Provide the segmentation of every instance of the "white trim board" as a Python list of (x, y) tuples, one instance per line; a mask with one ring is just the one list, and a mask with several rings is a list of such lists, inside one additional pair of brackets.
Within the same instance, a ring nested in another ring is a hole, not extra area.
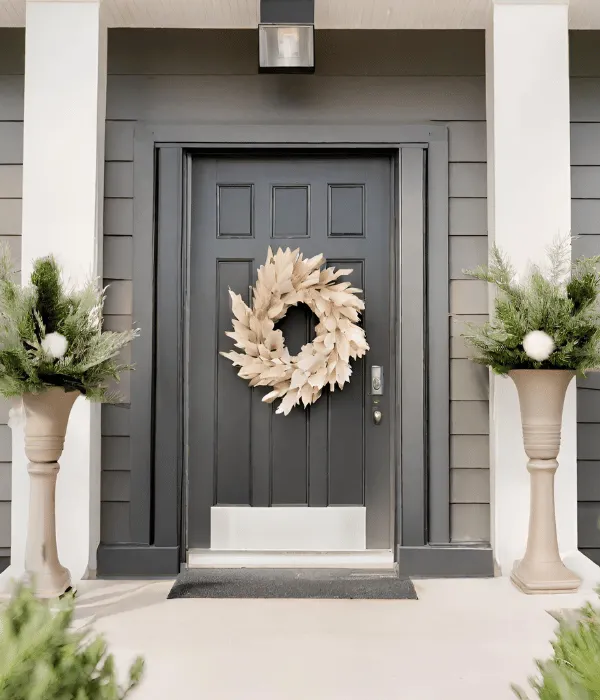
[(207, 550), (195, 549), (188, 552), (187, 562), (189, 568), (308, 568), (393, 570), (395, 565), (392, 550), (366, 550), (362, 552), (245, 552)]
[(366, 508), (362, 506), (312, 508), (306, 507), (274, 507), (216, 506), (211, 508), (211, 550), (246, 551), (325, 552), (346, 551), (366, 551)]

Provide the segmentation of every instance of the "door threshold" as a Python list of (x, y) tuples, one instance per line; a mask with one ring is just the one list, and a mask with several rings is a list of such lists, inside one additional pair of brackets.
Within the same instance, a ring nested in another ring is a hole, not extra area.
[(393, 552), (388, 550), (339, 551), (333, 552), (246, 551), (196, 549), (188, 550), (187, 565), (189, 569), (200, 568), (286, 568), (371, 569), (393, 570), (395, 566)]

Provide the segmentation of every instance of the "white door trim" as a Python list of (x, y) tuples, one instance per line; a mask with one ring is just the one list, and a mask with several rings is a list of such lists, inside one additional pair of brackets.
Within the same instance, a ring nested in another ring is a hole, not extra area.
[(211, 550), (240, 551), (280, 551), (309, 552), (366, 551), (366, 506), (334, 506), (318, 508), (300, 507), (277, 507), (213, 506), (211, 510)]

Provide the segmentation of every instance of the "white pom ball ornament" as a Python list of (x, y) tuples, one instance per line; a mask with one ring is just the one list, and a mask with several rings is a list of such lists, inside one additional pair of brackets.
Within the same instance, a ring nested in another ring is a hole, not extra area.
[(523, 346), (526, 354), (535, 361), (542, 362), (548, 359), (555, 349), (555, 343), (551, 336), (542, 331), (537, 330), (528, 333), (523, 340)]
[(62, 334), (55, 332), (46, 335), (41, 343), (43, 351), (49, 356), (55, 359), (60, 359), (65, 355), (68, 345), (68, 341)]

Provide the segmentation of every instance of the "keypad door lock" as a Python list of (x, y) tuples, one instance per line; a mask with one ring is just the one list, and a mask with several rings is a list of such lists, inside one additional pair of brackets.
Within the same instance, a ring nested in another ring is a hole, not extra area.
[(383, 395), (384, 389), (384, 384), (383, 367), (379, 366), (371, 366), (371, 395), (375, 396), (379, 396)]

